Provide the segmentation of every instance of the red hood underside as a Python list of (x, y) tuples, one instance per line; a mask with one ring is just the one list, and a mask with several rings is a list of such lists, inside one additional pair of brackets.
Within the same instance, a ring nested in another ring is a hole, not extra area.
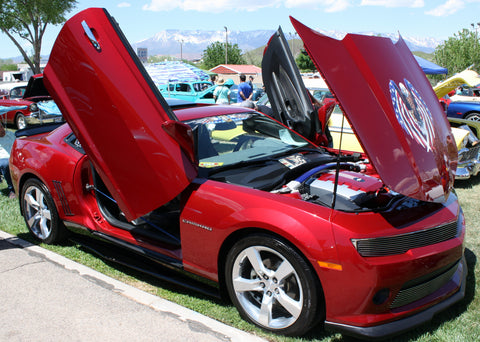
[(349, 34), (341, 41), (322, 35), (291, 18), (292, 23), (305, 45), (306, 49), (348, 118), (357, 136), (373, 165), (386, 185), (391, 189), (402, 194), (421, 200), (430, 201), (442, 201), (446, 199), (453, 185), (457, 159), (457, 150), (450, 127), (430, 84), (401, 37), (395, 45), (389, 38), (373, 37)]

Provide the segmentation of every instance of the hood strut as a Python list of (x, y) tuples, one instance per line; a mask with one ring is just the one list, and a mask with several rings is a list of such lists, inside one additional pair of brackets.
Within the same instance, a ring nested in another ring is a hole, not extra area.
[(343, 114), (342, 119), (340, 134), (339, 147), (338, 149), (336, 165), (335, 180), (333, 192), (331, 208), (335, 209), (336, 200), (338, 185), (339, 174), (340, 168), (340, 161), (341, 151), (342, 145), (343, 131), (345, 117)]

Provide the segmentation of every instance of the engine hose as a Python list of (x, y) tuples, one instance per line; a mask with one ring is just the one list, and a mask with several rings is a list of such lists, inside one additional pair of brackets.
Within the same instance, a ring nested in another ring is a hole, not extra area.
[[(306, 180), (315, 174), (325, 169), (326, 169), (338, 166), (337, 165), (336, 161), (335, 163), (329, 163), (322, 165), (316, 167), (306, 172), (294, 180), (297, 181), (295, 182), (302, 183), (306, 181)], [(340, 163), (340, 168), (344, 169), (353, 170), (357, 170), (358, 166), (355, 165), (350, 163)]]

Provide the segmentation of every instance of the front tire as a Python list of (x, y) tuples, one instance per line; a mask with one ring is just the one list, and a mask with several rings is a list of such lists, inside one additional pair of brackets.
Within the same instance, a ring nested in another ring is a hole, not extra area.
[(280, 239), (269, 235), (258, 234), (258, 235), (249, 236), (236, 243), (227, 255), (225, 272), (227, 289), (231, 299), (243, 318), (266, 330), (286, 335), (301, 335), (306, 333), (318, 319), (317, 315), (319, 284), (312, 269), (297, 251)]
[(25, 117), (22, 113), (18, 113), (15, 118), (15, 125), (18, 130), (23, 129), (27, 127), (27, 125)]
[(47, 244), (53, 244), (63, 241), (67, 235), (67, 230), (60, 219), (52, 197), (48, 189), (42, 182), (35, 178), (31, 178), (25, 182), (22, 188), (20, 198), (22, 212), (27, 226), (30, 232), (39, 240)]
[(480, 113), (476, 112), (475, 112), (468, 114), (465, 118), (465, 119), (473, 121), (480, 122)]

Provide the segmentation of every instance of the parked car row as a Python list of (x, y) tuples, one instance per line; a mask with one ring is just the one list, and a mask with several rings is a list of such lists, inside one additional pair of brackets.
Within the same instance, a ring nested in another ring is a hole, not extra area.
[[(440, 100), (440, 102), (445, 111), (447, 116), (452, 118), (472, 120), (473, 121), (480, 121), (480, 99), (475, 96), (455, 95), (450, 96), (449, 94), (459, 87), (464, 86), (475, 87), (480, 84), (480, 76), (475, 71), (467, 69), (460, 73), (454, 75), (446, 80), (439, 83), (434, 87), (434, 90)], [(474, 95), (473, 90), (471, 95)]]
[[(149, 77), (114, 20), (105, 9), (95, 8), (79, 12), (65, 23), (53, 47), (44, 76), (45, 85), (68, 123), (51, 130), (26, 129), (15, 143), (11, 153), (11, 172), (27, 227), (36, 238), (46, 243), (58, 243), (75, 231), (112, 244), (138, 258), (145, 258), (210, 281), (231, 299), (243, 318), (266, 330), (288, 335), (302, 335), (320, 322), (329, 330), (371, 339), (390, 337), (432, 319), (433, 315), (464, 298), (467, 270), (464, 255), (465, 220), (453, 188), (457, 154), (452, 132), (426, 78), (421, 73), (413, 56), (402, 40), (394, 45), (389, 38), (348, 35), (341, 41), (329, 38), (292, 19), (293, 25), (315, 64), (330, 86), (363, 147), (364, 153), (343, 153), (331, 148), (322, 148), (309, 141), (324, 136), (325, 126), (319, 121), (317, 104), (302, 83), (281, 28), (273, 35), (264, 53), (263, 74), (267, 93), (278, 121), (251, 109), (235, 106), (205, 105), (165, 99)], [(350, 56), (345, 44), (354, 44), (356, 53)], [(411, 103), (421, 110), (410, 110)]]

